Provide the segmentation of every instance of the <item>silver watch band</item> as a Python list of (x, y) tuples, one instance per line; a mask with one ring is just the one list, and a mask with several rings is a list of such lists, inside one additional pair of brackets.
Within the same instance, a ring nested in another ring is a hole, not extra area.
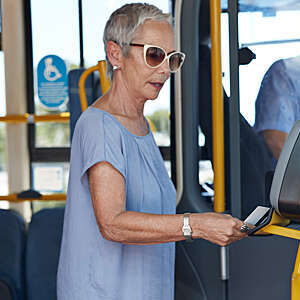
[(190, 218), (190, 213), (184, 213), (183, 224), (182, 231), (184, 236), (187, 242), (188, 241), (192, 241), (192, 229), (191, 229), (189, 220)]

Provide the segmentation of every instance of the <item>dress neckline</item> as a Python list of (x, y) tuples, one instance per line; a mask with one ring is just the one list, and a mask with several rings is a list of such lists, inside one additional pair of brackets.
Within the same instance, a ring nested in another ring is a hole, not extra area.
[(108, 112), (99, 108), (93, 106), (89, 106), (88, 109), (98, 110), (99, 111), (110, 117), (120, 128), (128, 134), (136, 138), (145, 138), (151, 136), (151, 133), (150, 126), (146, 118), (144, 117), (145, 120), (147, 125), (148, 131), (149, 132), (145, 135), (137, 135), (128, 130), (115, 116)]

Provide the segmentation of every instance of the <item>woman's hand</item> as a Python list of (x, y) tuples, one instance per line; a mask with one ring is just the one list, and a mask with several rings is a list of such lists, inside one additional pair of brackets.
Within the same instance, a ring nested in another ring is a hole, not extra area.
[(247, 234), (240, 232), (243, 222), (237, 219), (225, 214), (215, 213), (202, 213), (200, 214), (191, 214), (190, 219), (191, 227), (193, 232), (192, 236), (195, 240), (195, 238), (202, 238), (221, 246), (225, 246), (229, 244), (242, 238), (247, 236)]

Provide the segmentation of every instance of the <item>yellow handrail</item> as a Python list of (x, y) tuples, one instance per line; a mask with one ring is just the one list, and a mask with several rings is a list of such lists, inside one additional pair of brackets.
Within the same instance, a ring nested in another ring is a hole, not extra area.
[[(255, 233), (255, 235), (272, 234), (278, 235), (293, 239), (300, 240), (300, 231), (292, 228), (288, 228), (284, 227), (290, 223), (290, 220), (277, 214), (274, 209), (270, 223)], [(298, 250), (296, 260), (294, 266), (294, 270), (292, 275), (291, 286), (291, 299), (296, 300), (300, 299), (300, 246), (298, 246)]]
[(298, 250), (294, 267), (294, 270), (292, 275), (291, 286), (291, 298), (292, 300), (296, 300), (299, 299), (300, 293), (300, 246), (298, 246)]
[(102, 94), (104, 94), (110, 89), (111, 83), (108, 77), (107, 76), (107, 65), (105, 60), (102, 60), (98, 62), (99, 71), (100, 77), (101, 86), (102, 90)]
[(30, 123), (45, 122), (56, 122), (65, 123), (69, 122), (70, 117), (70, 113), (68, 112), (63, 112), (65, 113), (55, 114), (40, 115), (30, 114), (26, 113), (22, 115), (8, 115), (0, 117), (0, 122), (11, 123), (27, 123), (32, 124)]
[(79, 93), (82, 111), (86, 110), (88, 106), (87, 97), (85, 91), (85, 82), (88, 76), (93, 72), (98, 70), (100, 75), (100, 80), (101, 84), (102, 94), (106, 93), (109, 90), (110, 86), (110, 82), (106, 75), (106, 61), (102, 60), (97, 62), (99, 63), (98, 64), (87, 69), (83, 72), (80, 78), (79, 83)]
[(62, 201), (66, 200), (66, 194), (60, 193), (57, 194), (41, 195), (41, 197), (37, 199), (35, 198), (18, 198), (18, 194), (14, 193), (14, 194), (5, 195), (0, 196), (0, 201), (18, 202), (29, 201)]
[(211, 49), (212, 55), (211, 59), (212, 67), (212, 112), (213, 134), (213, 151), (214, 173), (214, 185), (215, 189), (214, 206), (214, 210), (217, 212), (225, 212), (225, 195), (224, 172), (224, 111), (223, 98), (222, 79), (221, 56), (221, 39), (220, 35), (221, 31), (220, 19), (221, 13), (221, 5), (219, 0), (211, 0), (210, 5), (211, 38)]

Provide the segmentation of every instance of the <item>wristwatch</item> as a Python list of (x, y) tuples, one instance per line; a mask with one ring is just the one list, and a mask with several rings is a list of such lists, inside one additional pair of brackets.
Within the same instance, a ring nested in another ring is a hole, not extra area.
[(187, 242), (188, 241), (192, 241), (192, 230), (190, 226), (189, 219), (190, 213), (184, 213), (184, 220), (183, 218), (184, 223), (182, 229), (183, 234)]

